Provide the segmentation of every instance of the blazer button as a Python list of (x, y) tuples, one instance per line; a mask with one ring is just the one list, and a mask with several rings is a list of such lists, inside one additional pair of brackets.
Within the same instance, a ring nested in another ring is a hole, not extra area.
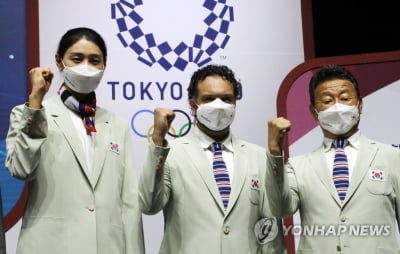
[(346, 217), (344, 216), (340, 216), (340, 220), (341, 222), (345, 222), (346, 221)]
[(337, 245), (337, 251), (340, 252), (341, 250), (341, 246)]
[(230, 233), (230, 229), (227, 225), (225, 228), (224, 226), (224, 234), (227, 235)]
[(89, 206), (88, 209), (88, 211), (93, 212), (95, 210), (94, 206)]

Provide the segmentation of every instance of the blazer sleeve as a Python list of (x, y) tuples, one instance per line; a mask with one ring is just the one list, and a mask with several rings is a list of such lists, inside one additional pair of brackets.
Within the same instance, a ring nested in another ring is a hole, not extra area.
[(272, 215), (279, 218), (283, 218), (291, 216), (296, 212), (299, 206), (299, 199), (297, 183), (295, 173), (293, 168), (290, 162), (285, 165), (282, 156), (274, 156), (267, 152), (267, 173), (266, 190), (268, 194), (268, 200)]
[(34, 178), (35, 172), (39, 164), (41, 153), (41, 147), (46, 139), (48, 130), (47, 125), (47, 120), (45, 110), (44, 108), (37, 110), (31, 109), (25, 105), (20, 105), (13, 108), (11, 112), (9, 130), (6, 139), (7, 154), (6, 161), (6, 166), (11, 174), (15, 177), (20, 179), (27, 180)]
[(170, 149), (169, 146), (165, 147), (156, 147), (152, 141), (149, 145), (147, 154), (141, 175), (139, 185), (139, 193), (142, 212), (146, 214), (155, 214), (164, 208), (169, 199), (171, 188), (170, 170), (166, 162), (167, 157)]
[(396, 201), (396, 219), (398, 227), (400, 228), (400, 150), (396, 148), (394, 148), (395, 151), (393, 157), (393, 161), (396, 163), (393, 163), (394, 180), (394, 186)]
[(124, 143), (125, 151), (125, 162), (124, 177), (121, 197), (123, 206), (122, 212), (122, 216), (126, 246), (126, 254), (145, 254), (144, 248), (143, 227), (141, 210), (139, 205), (138, 192), (138, 184), (132, 144), (132, 139), (130, 135), (129, 128), (125, 128), (125, 145)]

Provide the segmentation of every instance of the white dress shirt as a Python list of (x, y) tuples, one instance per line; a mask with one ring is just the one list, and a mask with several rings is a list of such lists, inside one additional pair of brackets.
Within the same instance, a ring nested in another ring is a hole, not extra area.
[(74, 112), (70, 110), (69, 111), (72, 122), (73, 122), (75, 127), (77, 131), (77, 133), (81, 141), (84, 152), (85, 150), (85, 155), (88, 167), (90, 171), (90, 174), (92, 174), (94, 161), (94, 156), (95, 136), (95, 132), (88, 132), (85, 128), (83, 124), (82, 119), (79, 115)]
[[(231, 183), (232, 182), (234, 174), (234, 165), (233, 150), (232, 137), (230, 132), (228, 136), (223, 142), (220, 143), (223, 143), (223, 158), (227, 168), (230, 179)], [(215, 142), (214, 140), (205, 134), (196, 126), (195, 126), (193, 130), (194, 134), (198, 137), (200, 144), (210, 162), (210, 169), (212, 172), (213, 153), (211, 149), (210, 148), (211, 144)]]

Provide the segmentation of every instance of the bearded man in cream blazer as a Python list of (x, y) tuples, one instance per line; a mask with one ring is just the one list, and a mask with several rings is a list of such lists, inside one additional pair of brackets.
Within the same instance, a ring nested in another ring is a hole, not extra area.
[[(226, 66), (209, 65), (193, 73), (188, 90), (191, 110), (198, 121), (189, 134), (174, 140), (166, 141), (165, 136), (174, 117), (174, 112), (164, 108), (156, 108), (154, 119), (154, 131), (145, 164), (139, 184), (140, 199), (143, 212), (147, 214), (154, 214), (162, 210), (164, 215), (165, 227), (163, 240), (159, 253), (168, 254), (199, 254), (210, 253), (215, 254), (286, 253), (282, 231), (281, 219), (272, 217), (267, 204), (267, 194), (264, 187), (261, 183), (265, 181), (266, 167), (266, 149), (236, 138), (231, 134), (230, 125), (233, 120), (238, 90), (238, 84), (232, 71)], [(219, 147), (223, 146), (222, 156), (225, 162), (223, 183), (214, 179), (213, 168), (213, 153), (209, 147), (215, 142), (220, 142)]]

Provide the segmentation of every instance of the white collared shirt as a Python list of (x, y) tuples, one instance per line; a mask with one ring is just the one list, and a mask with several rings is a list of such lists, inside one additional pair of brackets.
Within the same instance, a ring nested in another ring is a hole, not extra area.
[(70, 110), (68, 110), (70, 114), (71, 118), (72, 121), (76, 129), (78, 135), (82, 144), (83, 149), (85, 153), (85, 156), (89, 170), (90, 170), (90, 174), (92, 174), (94, 161), (94, 153), (95, 137), (95, 133), (93, 132), (87, 132), (83, 124), (82, 119), (79, 115), (74, 112)]
[[(345, 148), (345, 152), (347, 157), (349, 170), (349, 182), (351, 182), (351, 178), (356, 161), (360, 145), (360, 131), (355, 132), (351, 137), (347, 138), (348, 144)], [(331, 171), (331, 176), (333, 172), (333, 164), (335, 153), (335, 148), (333, 144), (334, 140), (324, 137), (323, 146), (324, 144), (324, 152), (325, 154), (328, 167)]]
[[(231, 183), (232, 182), (234, 174), (234, 155), (233, 157), (234, 150), (233, 152), (232, 136), (230, 132), (228, 136), (222, 143), (223, 143), (223, 158), (227, 168), (230, 179)], [(194, 134), (198, 137), (200, 144), (210, 162), (210, 170), (212, 170), (213, 154), (213, 153), (210, 149), (211, 144), (216, 141), (211, 138), (205, 134), (196, 126), (195, 126), (193, 130)]]

